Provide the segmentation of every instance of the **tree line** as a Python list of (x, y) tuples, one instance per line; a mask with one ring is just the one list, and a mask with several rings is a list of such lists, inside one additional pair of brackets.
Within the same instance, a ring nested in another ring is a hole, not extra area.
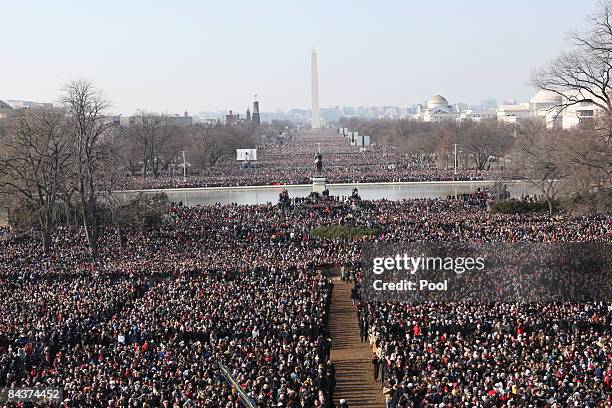
[(570, 129), (548, 128), (542, 118), (535, 118), (515, 124), (502, 123), (495, 120), (455, 122), (426, 123), (410, 119), (389, 120), (385, 119), (368, 121), (355, 118), (341, 120), (340, 125), (371, 136), (376, 144), (394, 146), (397, 152), (413, 159), (416, 165), (422, 162), (444, 168), (454, 168), (454, 145), (460, 154), (459, 166), (483, 170), (489, 169), (493, 163), (507, 170), (507, 175), (523, 178), (538, 189), (552, 212), (554, 202), (562, 196), (571, 198), (573, 205), (591, 210), (610, 210), (612, 179), (612, 123), (609, 112), (603, 110), (598, 117), (585, 121)]
[(172, 124), (171, 117), (161, 114), (140, 111), (132, 118), (129, 127), (120, 128), (122, 148), (120, 154), (121, 163), (132, 176), (157, 177), (163, 174), (182, 169), (184, 158), (187, 163), (187, 171), (196, 172), (217, 165), (220, 159), (226, 156), (233, 156), (237, 148), (253, 148), (263, 142), (262, 135), (270, 139), (289, 128), (294, 128), (290, 122), (276, 120), (258, 125), (253, 122), (245, 121), (229, 125), (217, 124), (213, 126), (197, 124), (187, 127), (182, 127)]
[(129, 200), (115, 191), (126, 176), (145, 177), (156, 177), (182, 166), (185, 155), (189, 166), (186, 170), (198, 171), (217, 164), (222, 156), (235, 154), (235, 149), (255, 147), (259, 135), (266, 133), (274, 136), (287, 127), (288, 123), (276, 122), (257, 127), (252, 121), (230, 126), (221, 125), (181, 127), (174, 125), (167, 115), (141, 111), (132, 117), (129, 126), (118, 126), (108, 114), (110, 103), (90, 80), (75, 80), (62, 89), (58, 106), (17, 110), (11, 118), (0, 125), (0, 203), (8, 212), (11, 223), (23, 229), (36, 224), (42, 237), (42, 247), (45, 252), (50, 249), (52, 232), (62, 223), (82, 225), (86, 237), (89, 251), (93, 256), (97, 255), (99, 230), (102, 225), (113, 225), (121, 236), (122, 230), (130, 225), (150, 224), (156, 212), (161, 210), (163, 200), (159, 196), (141, 195)]
[(453, 121), (437, 123), (422, 122), (412, 119), (404, 119), (394, 120), (384, 119), (368, 121), (356, 118), (343, 119), (339, 122), (341, 126), (356, 130), (360, 133), (370, 135), (377, 144), (392, 146), (400, 152), (414, 158), (420, 158), (432, 163), (436, 163), (446, 168), (454, 166), (454, 156), (455, 148), (465, 157), (464, 161), (469, 161), (469, 166), (481, 170), (489, 168), (493, 160), (497, 160), (506, 155), (511, 151), (514, 128), (506, 124), (495, 121), (485, 121), (481, 122), (467, 121), (458, 123)]
[(103, 118), (109, 106), (103, 96), (87, 81), (80, 80), (67, 84), (60, 98), (62, 109), (48, 108), (22, 109), (1, 129), (0, 158), (0, 191), (5, 206), (14, 211), (25, 210), (37, 220), (41, 230), (44, 251), (49, 249), (51, 235), (57, 223), (60, 204), (73, 209), (82, 223), (91, 254), (97, 253), (98, 232), (97, 221), (100, 197), (111, 185), (115, 167), (113, 162), (117, 156), (112, 126)]

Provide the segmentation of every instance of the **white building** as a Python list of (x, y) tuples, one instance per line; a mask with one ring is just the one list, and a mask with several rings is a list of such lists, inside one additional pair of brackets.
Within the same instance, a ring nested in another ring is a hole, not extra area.
[(496, 112), (498, 120), (507, 123), (518, 123), (527, 120), (546, 120), (547, 126), (552, 127), (560, 123), (558, 116), (560, 111), (559, 107), (562, 102), (561, 96), (553, 92), (540, 90), (526, 103), (503, 105), (499, 105)]
[(414, 117), (418, 120), (426, 122), (439, 122), (451, 120), (463, 121), (468, 120), (476, 121), (489, 120), (497, 120), (506, 123), (519, 123), (523, 121), (532, 120), (540, 121), (550, 128), (560, 128), (567, 129), (577, 125), (582, 121), (591, 119), (598, 116), (601, 112), (601, 108), (591, 101), (596, 98), (596, 94), (582, 91), (566, 92), (562, 94), (550, 91), (540, 90), (528, 102), (504, 104), (498, 105), (496, 110), (472, 109), (461, 109), (458, 105), (452, 106), (442, 95), (436, 95), (432, 97), (424, 104), (417, 106), (417, 111)]
[(461, 113), (457, 121), (463, 121), (470, 120), (478, 122), (485, 120), (493, 120), (497, 119), (497, 112), (494, 110), (477, 110), (469, 109)]
[(601, 108), (592, 102), (588, 102), (578, 102), (574, 104), (567, 107), (562, 113), (561, 120), (561, 124), (564, 129), (568, 129), (577, 125), (582, 121), (591, 119), (597, 116), (601, 112)]
[(533, 118), (542, 118), (545, 120), (546, 126), (550, 128), (557, 127), (561, 127), (562, 123), (561, 118), (561, 106), (563, 102), (563, 98), (557, 93), (549, 91), (540, 90), (529, 100), (529, 115)]
[(456, 120), (460, 115), (460, 113), (454, 109), (444, 97), (440, 95), (435, 95), (428, 100), (425, 105), (419, 105), (417, 108), (416, 119), (426, 122), (439, 122), (451, 120)]
[[(516, 123), (525, 120), (543, 120), (548, 128), (559, 128), (568, 129), (579, 124), (581, 121), (591, 119), (597, 116), (601, 109), (589, 100), (589, 96), (581, 94), (579, 95), (575, 92), (567, 92), (562, 95), (553, 91), (540, 90), (532, 97), (528, 103), (524, 103), (513, 105), (500, 105), (497, 109), (497, 116), (498, 120), (508, 123)], [(587, 101), (581, 102), (574, 102), (583, 99), (587, 99)]]
[(20, 100), (6, 100), (5, 102), (9, 105), (14, 109), (35, 108), (40, 107), (53, 108), (53, 104), (51, 103), (43, 103), (30, 101)]
[(524, 120), (528, 120), (530, 115), (529, 112), (529, 103), (520, 103), (522, 104), (503, 105), (499, 105), (496, 110), (497, 120), (506, 123), (517, 123)]
[(602, 114), (603, 109), (591, 101), (594, 99), (598, 99), (595, 92), (591, 94), (580, 91), (572, 91), (564, 93), (562, 100), (563, 108), (556, 122), (564, 129), (568, 129), (577, 125), (581, 122), (586, 120), (590, 120)]
[(22, 109), (39, 108), (45, 107), (46, 108), (52, 108), (54, 107), (52, 103), (42, 103), (29, 101), (17, 100), (6, 100), (4, 101), (0, 100), (0, 119), (6, 119), (17, 114), (18, 111)]

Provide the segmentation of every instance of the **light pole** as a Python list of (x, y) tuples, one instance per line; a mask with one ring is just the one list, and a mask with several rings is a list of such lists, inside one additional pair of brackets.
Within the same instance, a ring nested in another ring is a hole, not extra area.
[(186, 163), (185, 156), (185, 152), (183, 149), (182, 153), (183, 159), (183, 171), (184, 181), (186, 184)]
[(456, 176), (457, 172), (457, 145), (455, 142), (454, 147), (454, 173)]

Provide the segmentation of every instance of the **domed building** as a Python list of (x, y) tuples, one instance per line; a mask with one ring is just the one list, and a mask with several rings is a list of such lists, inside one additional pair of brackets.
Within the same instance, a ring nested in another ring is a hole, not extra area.
[(589, 96), (582, 93), (576, 96), (576, 92), (563, 92), (563, 94), (551, 91), (543, 90), (539, 90), (528, 102), (514, 105), (500, 105), (497, 109), (497, 114), (498, 120), (510, 123), (516, 123), (521, 121), (530, 120), (542, 121), (549, 128), (559, 128), (568, 129), (584, 121), (590, 120), (598, 115), (600, 110), (589, 98)]
[(529, 100), (530, 110), (534, 112), (544, 109), (551, 109), (558, 106), (562, 104), (562, 96), (557, 93), (550, 91), (544, 90), (540, 90)]
[(535, 117), (544, 118), (546, 124), (549, 128), (562, 126), (561, 117), (560, 115), (561, 111), (560, 107), (563, 99), (562, 96), (555, 92), (544, 90), (540, 90), (529, 100), (529, 117)]
[(439, 122), (449, 120), (456, 120), (459, 116), (459, 112), (455, 111), (446, 98), (440, 95), (434, 95), (423, 105), (418, 105), (416, 118), (425, 122)]
[(439, 95), (434, 95), (428, 100), (426, 104), (428, 109), (434, 109), (440, 107), (448, 107), (449, 105), (448, 101), (443, 96)]

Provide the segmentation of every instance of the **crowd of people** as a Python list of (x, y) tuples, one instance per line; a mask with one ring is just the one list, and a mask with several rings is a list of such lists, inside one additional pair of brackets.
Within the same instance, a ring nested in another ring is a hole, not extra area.
[(425, 181), (501, 179), (508, 176), (503, 170), (497, 169), (479, 170), (462, 166), (455, 171), (451, 166), (438, 166), (430, 160), (411, 154), (401, 153), (389, 146), (374, 145), (363, 148), (352, 146), (349, 140), (329, 129), (315, 132), (303, 132), (297, 133), (282, 143), (269, 143), (259, 146), (257, 155), (259, 159), (251, 166), (244, 166), (229, 154), (223, 157), (212, 167), (192, 172), (186, 177), (181, 174), (164, 173), (157, 177), (126, 176), (122, 189), (157, 189), (286, 184), (309, 184), (314, 172), (314, 155), (318, 150), (323, 154), (324, 169), (323, 173), (330, 183), (397, 182), (420, 182)]
[[(304, 271), (274, 271), (252, 270), (233, 280), (223, 275), (182, 276), (149, 284), (145, 291), (116, 304), (107, 297), (94, 298), (88, 287), (103, 287), (104, 282), (95, 281), (81, 290), (75, 289), (83, 284), (74, 283), (73, 297), (80, 296), (82, 301), (53, 305), (58, 311), (47, 309), (39, 299), (28, 314), (38, 322), (8, 317), (4, 325), (14, 324), (13, 331), (4, 333), (2, 384), (32, 387), (38, 384), (61, 387), (71, 406), (96, 406), (105, 400), (104, 406), (236, 406), (240, 398), (221, 374), (220, 366), (227, 366), (234, 378), (259, 406), (288, 406), (301, 403), (316, 407), (314, 400), (324, 403), (331, 398), (332, 389), (323, 385), (333, 381), (333, 365), (328, 362), (329, 346), (325, 331), (331, 287), (323, 277)], [(110, 310), (110, 314), (79, 315), (78, 311), (89, 303)], [(37, 292), (51, 296), (55, 291), (37, 287)], [(23, 284), (38, 287), (37, 281)]]
[(375, 361), (377, 376), (385, 388), (392, 404), (403, 407), (431, 407), (448, 406), (473, 407), (519, 406), (564, 407), (570, 406), (591, 407), (608, 406), (612, 401), (611, 333), (612, 313), (606, 303), (545, 303), (539, 304), (450, 302), (446, 303), (396, 304), (372, 303), (363, 306), (360, 314), (369, 319), (371, 338), (377, 350)]
[[(238, 407), (248, 398), (257, 407), (333, 407), (336, 372), (329, 350), (333, 345), (327, 330), (333, 284), (325, 270), (343, 267), (356, 286), (354, 302), (378, 356), (381, 381), (390, 406), (558, 406), (604, 406), (611, 403), (612, 359), (612, 312), (608, 304), (562, 302), (551, 304), (492, 303), (370, 303), (358, 301), (362, 245), (369, 242), (448, 241), (611, 242), (612, 216), (605, 214), (575, 217), (565, 214), (493, 214), (487, 211), (488, 194), (481, 192), (451, 198), (368, 201), (317, 195), (298, 199), (289, 196), (279, 205), (225, 205), (187, 207), (176, 203), (167, 209), (160, 226), (144, 231), (140, 228), (127, 229), (123, 243), (111, 227), (102, 228), (99, 255), (91, 259), (81, 229), (63, 226), (54, 233), (51, 251), (43, 254), (36, 237), (20, 236), (5, 228), (0, 231), (0, 289), (3, 301), (0, 310), (0, 387), (59, 386), (64, 390), (64, 407)], [(377, 233), (365, 236), (328, 238), (311, 234), (312, 229), (339, 225), (365, 227)], [(235, 390), (223, 367), (243, 392)]]

